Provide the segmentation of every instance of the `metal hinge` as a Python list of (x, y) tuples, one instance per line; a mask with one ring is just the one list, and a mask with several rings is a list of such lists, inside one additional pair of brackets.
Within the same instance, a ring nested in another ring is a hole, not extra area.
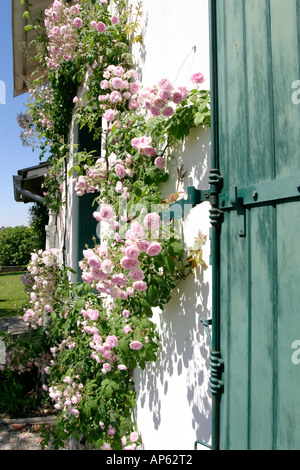
[(223, 370), (224, 372), (224, 363), (219, 352), (213, 351), (210, 354), (210, 366), (211, 372), (210, 381), (210, 389), (212, 394), (214, 395), (218, 395), (223, 393), (224, 389), (224, 384), (222, 380), (221, 381)]
[(200, 321), (203, 324), (205, 332), (207, 336), (209, 344), (210, 349), (211, 348), (212, 342), (210, 330), (210, 328), (212, 324), (212, 319), (201, 318)]
[(225, 211), (235, 210), (239, 218), (239, 237), (246, 237), (246, 208), (248, 207), (266, 204), (273, 204), (283, 201), (300, 199), (300, 176), (298, 175), (277, 179), (259, 183), (242, 188), (238, 188), (234, 185), (230, 186), (229, 191), (225, 192), (219, 194), (219, 206), (220, 210)]

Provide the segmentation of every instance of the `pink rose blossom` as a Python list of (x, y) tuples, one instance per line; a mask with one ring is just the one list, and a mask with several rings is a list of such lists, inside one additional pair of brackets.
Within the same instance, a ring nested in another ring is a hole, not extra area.
[(96, 219), (96, 220), (101, 221), (101, 220), (106, 221), (110, 221), (115, 216), (113, 207), (107, 205), (102, 205), (99, 212), (94, 212), (93, 215)]
[(147, 290), (147, 284), (143, 281), (137, 281), (133, 283), (133, 288), (138, 291), (143, 291)]
[(112, 24), (118, 24), (119, 22), (119, 18), (116, 16), (112, 16), (111, 19)]
[(98, 319), (99, 315), (99, 312), (97, 310), (89, 309), (88, 308), (87, 312), (86, 312), (89, 318), (94, 321)]
[(154, 162), (157, 168), (159, 169), (163, 169), (165, 166), (165, 159), (162, 157), (157, 157)]
[(156, 108), (161, 109), (163, 109), (166, 105), (167, 101), (159, 97), (156, 97), (153, 102), (153, 104)]
[(163, 111), (163, 115), (166, 117), (169, 117), (173, 115), (174, 114), (174, 110), (171, 106), (167, 106)]
[(175, 91), (173, 94), (173, 102), (176, 104), (178, 104), (182, 102), (183, 100), (183, 96), (181, 92), (179, 91)]
[(120, 89), (123, 88), (123, 80), (119, 77), (114, 77), (113, 79), (112, 77), (111, 83), (112, 87), (116, 89)]
[(149, 246), (149, 242), (147, 240), (141, 239), (137, 239), (135, 242), (140, 251), (146, 252)]
[(123, 329), (124, 332), (127, 333), (131, 332), (131, 328), (130, 325), (126, 325)]
[(143, 346), (143, 344), (141, 342), (137, 341), (132, 341), (129, 345), (129, 347), (133, 350), (140, 350)]
[(129, 318), (131, 315), (129, 310), (123, 310), (122, 314), (125, 318)]
[(191, 77), (191, 81), (195, 83), (200, 84), (204, 82), (205, 80), (203, 74), (198, 72), (198, 73), (193, 74)]
[(115, 167), (115, 172), (119, 177), (120, 178), (124, 178), (126, 174), (124, 166), (120, 164), (117, 164)]
[(139, 105), (137, 101), (137, 100), (132, 99), (129, 104), (129, 108), (132, 109), (130, 110), (137, 109)]
[(150, 213), (146, 215), (143, 222), (145, 227), (149, 230), (154, 230), (159, 228), (161, 224), (161, 220), (159, 215), (156, 213)]
[(101, 33), (105, 31), (106, 30), (106, 26), (103, 22), (99, 21), (101, 22), (98, 22), (96, 27), (98, 32), (102, 32)]
[(81, 18), (77, 17), (76, 17), (73, 22), (73, 23), (76, 29), (77, 28), (81, 28), (82, 26), (82, 22)]
[(101, 269), (102, 269), (104, 273), (110, 274), (111, 273), (113, 268), (113, 264), (111, 260), (107, 259), (102, 262)]
[(124, 287), (127, 283), (127, 279), (125, 275), (121, 273), (122, 274), (116, 274), (111, 278), (111, 282), (122, 287)]
[(108, 428), (107, 434), (109, 435), (113, 435), (112, 436), (116, 433), (116, 430), (113, 428), (111, 427), (113, 426), (109, 425)]
[(155, 241), (151, 243), (152, 244), (148, 247), (147, 254), (150, 256), (156, 256), (161, 252), (162, 248), (162, 246), (157, 242)]
[(102, 450), (111, 450), (111, 448), (110, 444), (106, 443), (104, 443), (102, 447)]
[(110, 121), (114, 120), (115, 116), (115, 111), (110, 109), (108, 109), (104, 114), (103, 116), (105, 120), (109, 122)]
[(122, 96), (119, 91), (115, 91), (117, 90), (113, 91), (112, 91), (109, 97), (109, 98), (111, 102), (111, 103), (115, 104), (122, 101)]
[(130, 84), (130, 89), (131, 93), (137, 93), (139, 91), (140, 87), (138, 83), (135, 82)]
[(140, 262), (136, 259), (130, 259), (126, 257), (125, 257), (123, 258), (122, 258), (120, 263), (122, 268), (126, 269), (127, 270), (132, 270), (138, 267), (139, 263)]
[(134, 281), (141, 281), (143, 280), (145, 276), (143, 271), (141, 270), (138, 270), (134, 271), (130, 271), (129, 273), (129, 277)]
[(136, 432), (132, 432), (130, 435), (130, 441), (133, 442), (137, 442), (139, 438), (139, 436), (137, 432), (135, 431)]
[(126, 257), (133, 260), (137, 260), (140, 253), (140, 251), (136, 245), (131, 245), (130, 247), (129, 245), (125, 251), (125, 253)]
[(118, 346), (118, 338), (114, 335), (108, 335), (106, 339), (106, 343), (108, 344), (110, 348), (114, 348), (114, 347)]
[(161, 89), (168, 90), (166, 91), (171, 91), (173, 88), (173, 86), (171, 82), (169, 82), (171, 81), (167, 79), (163, 79), (158, 83), (158, 87)]

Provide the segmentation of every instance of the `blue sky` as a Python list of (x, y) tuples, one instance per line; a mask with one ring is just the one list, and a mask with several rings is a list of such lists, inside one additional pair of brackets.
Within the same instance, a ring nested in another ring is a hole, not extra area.
[(27, 100), (28, 94), (13, 98), (13, 67), (11, 13), (11, 0), (1, 0), (0, 31), (0, 80), (5, 83), (6, 99), (6, 104), (0, 104), (0, 160), (1, 164), (0, 179), (0, 226), (13, 227), (19, 225), (28, 225), (28, 211), (31, 205), (15, 201), (13, 191), (13, 175), (16, 175), (18, 170), (34, 165), (39, 164), (39, 155), (38, 150), (33, 151), (28, 147), (23, 147), (20, 138), (20, 129), (16, 119), (19, 112), (24, 110), (24, 104)]

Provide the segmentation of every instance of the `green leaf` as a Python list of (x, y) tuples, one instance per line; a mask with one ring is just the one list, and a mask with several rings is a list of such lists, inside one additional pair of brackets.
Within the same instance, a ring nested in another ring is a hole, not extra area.
[(113, 389), (111, 385), (110, 384), (105, 387), (105, 391), (104, 392), (106, 396), (108, 399), (112, 397), (113, 391)]
[(170, 256), (166, 255), (165, 257), (164, 255), (164, 263), (167, 270), (173, 275), (174, 275), (176, 266), (175, 263), (174, 259)]
[(203, 115), (203, 114), (198, 112), (198, 114), (197, 112), (194, 118), (194, 123), (196, 127), (203, 123), (204, 116)]
[(184, 253), (184, 248), (180, 242), (176, 241), (170, 245), (169, 250), (168, 250), (171, 255), (175, 256), (182, 257)]
[(154, 284), (151, 284), (148, 288), (147, 295), (148, 301), (151, 306), (156, 306), (160, 296), (160, 291), (158, 287)]

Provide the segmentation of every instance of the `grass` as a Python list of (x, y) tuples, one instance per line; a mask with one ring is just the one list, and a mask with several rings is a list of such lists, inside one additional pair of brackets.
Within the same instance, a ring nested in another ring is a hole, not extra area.
[(20, 279), (22, 273), (21, 272), (17, 273), (0, 273), (0, 318), (7, 317), (15, 316), (19, 316), (23, 314), (23, 310), (22, 309), (28, 299), (28, 295), (24, 291), (24, 287)]

